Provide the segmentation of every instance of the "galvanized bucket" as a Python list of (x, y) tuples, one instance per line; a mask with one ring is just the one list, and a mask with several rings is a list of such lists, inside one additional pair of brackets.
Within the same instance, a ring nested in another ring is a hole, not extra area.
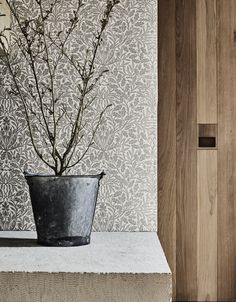
[(98, 175), (76, 176), (62, 176), (40, 175), (25, 174), (29, 189), (33, 211), (38, 239), (38, 243), (41, 245), (52, 246), (75, 246), (86, 245), (90, 243), (90, 238), (98, 194), (100, 180), (106, 174), (102, 173)]

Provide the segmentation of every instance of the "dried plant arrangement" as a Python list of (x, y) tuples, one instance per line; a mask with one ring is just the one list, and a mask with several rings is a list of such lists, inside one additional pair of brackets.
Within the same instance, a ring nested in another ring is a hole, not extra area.
[[(94, 139), (105, 113), (111, 104), (97, 106), (96, 87), (98, 87), (103, 77), (108, 71), (104, 66), (98, 64), (97, 57), (102, 49), (104, 35), (114, 8), (120, 2), (116, 0), (106, 0), (101, 2), (105, 5), (102, 15), (98, 19), (98, 23), (95, 31), (90, 31), (85, 39), (85, 43), (81, 43), (81, 38), (79, 28), (87, 23), (89, 16), (87, 12), (85, 23), (81, 21), (86, 0), (51, 0), (5, 0), (9, 8), (12, 18), (12, 28), (4, 28), (0, 33), (1, 63), (7, 70), (7, 77), (1, 81), (12, 101), (22, 106), (28, 131), (34, 151), (42, 162), (53, 171), (55, 175), (45, 174), (25, 174), (29, 189), (39, 244), (50, 246), (78, 246), (90, 243), (90, 238), (100, 182), (104, 174), (90, 175), (68, 175), (71, 169), (84, 159), (94, 142)], [(63, 22), (57, 23), (56, 12), (62, 9), (67, 9)]]
[[(105, 7), (95, 32), (91, 33), (91, 38), (86, 49), (76, 49), (70, 44), (80, 44), (80, 37), (78, 33), (81, 18), (80, 16), (84, 6), (83, 0), (75, 0), (68, 19), (63, 21), (63, 27), (57, 25), (53, 19), (55, 10), (60, 9), (60, 5), (64, 0), (35, 0), (27, 1), (28, 6), (32, 5), (32, 14), (28, 15), (21, 9), (22, 1), (5, 0), (10, 9), (14, 30), (5, 27), (0, 33), (0, 47), (3, 51), (0, 59), (8, 71), (9, 78), (3, 82), (10, 98), (20, 103), (24, 112), (33, 149), (42, 162), (50, 168), (57, 177), (69, 173), (70, 169), (82, 161), (94, 143), (94, 139), (105, 113), (111, 104), (106, 105), (97, 115), (91, 114), (90, 109), (97, 101), (95, 90), (108, 70), (96, 64), (97, 53), (102, 50), (103, 38), (114, 8), (120, 0), (108, 0), (104, 3)], [(62, 88), (61, 82), (65, 84)]]

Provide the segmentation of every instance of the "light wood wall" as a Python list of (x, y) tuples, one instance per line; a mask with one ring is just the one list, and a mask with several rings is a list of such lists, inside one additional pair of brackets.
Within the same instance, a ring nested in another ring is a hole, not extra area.
[(158, 232), (173, 274), (174, 298), (178, 301), (236, 301), (236, 17), (236, 0), (159, 0), (159, 162)]
[(176, 74), (172, 71), (176, 69), (175, 48), (175, 7), (172, 0), (160, 1), (158, 21), (160, 30), (165, 28), (165, 32), (159, 33), (159, 47), (158, 51), (159, 55), (159, 59), (158, 74), (165, 84), (159, 86), (159, 100), (158, 114), (159, 124), (158, 129), (161, 141), (160, 141), (158, 154), (159, 154), (158, 172), (159, 174), (158, 185), (159, 191), (158, 206), (161, 211), (158, 211), (158, 224), (159, 236), (162, 240), (162, 244), (165, 249), (166, 256), (171, 267), (173, 278), (173, 291), (175, 297), (175, 287), (176, 265), (175, 255), (176, 251), (176, 204), (175, 200), (176, 194), (176, 124), (176, 108), (175, 104), (176, 100)]
[(176, 292), (177, 296), (181, 301), (185, 301), (185, 293), (189, 292), (188, 299), (192, 301), (196, 301), (197, 295), (197, 222), (197, 169), (196, 158), (197, 154), (196, 143), (197, 139), (196, 116), (197, 105), (196, 74), (196, 11), (195, 0), (188, 0), (184, 1), (177, 1), (176, 6), (176, 101), (176, 121), (177, 119), (176, 127), (176, 157), (177, 161), (176, 170), (176, 179), (177, 183), (176, 198), (176, 281), (177, 279)]

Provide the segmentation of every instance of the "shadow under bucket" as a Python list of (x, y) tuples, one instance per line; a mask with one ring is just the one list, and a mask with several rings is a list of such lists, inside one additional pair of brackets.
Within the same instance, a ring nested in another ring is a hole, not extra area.
[(106, 173), (102, 173), (98, 175), (78, 176), (60, 176), (25, 174), (29, 189), (38, 239), (38, 244), (49, 246), (60, 246), (64, 247), (69, 246), (76, 246), (85, 245), (90, 243), (90, 238), (98, 194), (100, 180)]

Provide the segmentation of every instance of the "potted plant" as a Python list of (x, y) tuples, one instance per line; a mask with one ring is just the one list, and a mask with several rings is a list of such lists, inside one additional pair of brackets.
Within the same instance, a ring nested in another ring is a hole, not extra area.
[[(58, 26), (53, 19), (54, 11), (60, 9), (61, 3), (66, 0), (30, 0), (27, 5), (32, 14), (25, 14), (21, 6), (23, 2), (6, 0), (11, 13), (13, 30), (5, 27), (0, 33), (0, 47), (3, 51), (1, 60), (8, 70), (9, 78), (4, 80), (4, 84), (10, 98), (20, 103), (24, 112), (29, 134), (34, 151), (40, 160), (51, 170), (54, 174), (30, 174), (25, 171), (25, 177), (28, 183), (39, 244), (53, 246), (69, 246), (89, 244), (100, 179), (103, 177), (104, 173), (96, 175), (70, 175), (70, 170), (82, 161), (93, 144), (95, 136), (105, 113), (111, 104), (106, 105), (96, 116), (91, 110), (96, 102), (96, 94), (94, 90), (108, 70), (100, 67), (96, 63), (96, 58), (103, 42), (103, 36), (109, 22), (113, 9), (120, 2), (116, 0), (106, 0), (104, 10), (98, 25), (98, 30), (90, 35), (87, 48), (80, 49), (80, 37), (78, 33), (81, 12), (84, 8), (83, 0), (75, 0), (70, 14), (70, 18)], [(77, 45), (76, 50), (73, 45)]]

